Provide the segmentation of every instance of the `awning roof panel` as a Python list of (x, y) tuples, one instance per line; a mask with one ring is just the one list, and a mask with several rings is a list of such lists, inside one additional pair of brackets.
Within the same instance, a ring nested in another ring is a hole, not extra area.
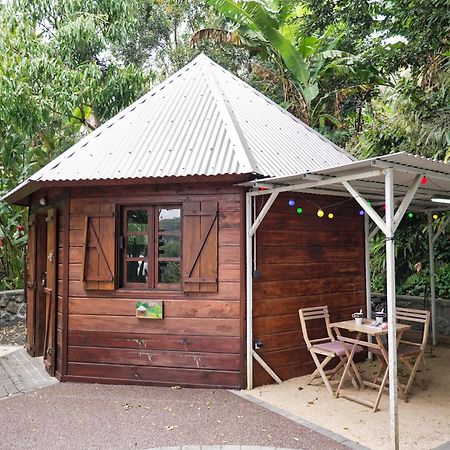
[[(351, 196), (341, 182), (341, 178), (352, 177), (351, 185), (369, 200), (378, 201), (383, 201), (385, 194), (385, 182), (382, 170), (389, 167), (394, 168), (395, 190), (395, 195), (400, 201), (418, 175), (425, 175), (427, 182), (421, 185), (410, 205), (410, 209), (415, 211), (434, 210), (445, 210), (450, 208), (444, 204), (432, 203), (431, 198), (435, 197), (450, 198), (450, 164), (406, 153), (396, 153), (354, 162), (333, 167), (328, 167), (318, 170), (305, 172), (290, 176), (280, 177), (272, 177), (253, 181), (253, 186), (264, 185), (272, 185), (276, 187), (293, 187), (289, 190), (322, 194)], [(322, 180), (329, 180), (325, 186)]]

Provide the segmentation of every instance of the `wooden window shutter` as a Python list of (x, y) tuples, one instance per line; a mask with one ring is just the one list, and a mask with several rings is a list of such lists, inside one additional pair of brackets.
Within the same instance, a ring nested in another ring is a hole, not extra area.
[(99, 203), (97, 209), (90, 204), (86, 209), (86, 213), (84, 221), (83, 255), (81, 275), (81, 280), (84, 284), (84, 289), (109, 290), (114, 290), (115, 286), (115, 226), (116, 222), (115, 217), (115, 206), (110, 204), (103, 204)]
[(183, 205), (183, 259), (182, 269), (183, 273), (183, 288), (185, 292), (217, 292), (218, 288), (218, 206), (217, 202), (211, 201), (203, 201), (201, 202), (185, 202)]

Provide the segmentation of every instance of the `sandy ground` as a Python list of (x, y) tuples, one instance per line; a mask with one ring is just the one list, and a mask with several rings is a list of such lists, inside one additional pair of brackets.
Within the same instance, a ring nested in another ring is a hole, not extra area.
[[(263, 386), (247, 392), (257, 398), (287, 411), (293, 414), (373, 449), (389, 449), (389, 416), (388, 395), (383, 395), (380, 405), (380, 410), (374, 413), (368, 407), (343, 398), (330, 397), (324, 385), (315, 380), (313, 385), (306, 386), (306, 377), (299, 377), (287, 381), (280, 385)], [(408, 404), (399, 399), (400, 444), (401, 449), (431, 449), (450, 441), (450, 346), (438, 346), (433, 355), (427, 354), (425, 365), (417, 375), (416, 380), (423, 381), (424, 391), (416, 383), (412, 388)], [(366, 362), (360, 365), (363, 378), (371, 379), (376, 370), (374, 362)], [(367, 388), (362, 392), (355, 391), (349, 382), (347, 390), (372, 400), (376, 397), (375, 391)]]

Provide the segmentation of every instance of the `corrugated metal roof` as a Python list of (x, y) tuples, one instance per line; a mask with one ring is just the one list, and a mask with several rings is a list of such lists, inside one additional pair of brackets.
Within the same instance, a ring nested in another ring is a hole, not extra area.
[[(281, 108), (262, 94), (212, 61), (204, 55), (200, 56), (66, 151), (16, 188), (14, 198), (19, 197), (23, 188), (33, 182), (134, 179), (197, 175), (242, 174), (253, 173), (265, 176), (283, 176), (353, 162), (354, 158)], [(11, 192), (4, 198), (9, 200)]]
[[(430, 202), (432, 197), (448, 198), (450, 194), (450, 164), (421, 156), (404, 153), (395, 153), (371, 158), (333, 167), (326, 167), (313, 171), (307, 171), (292, 175), (259, 179), (252, 182), (244, 183), (246, 185), (271, 184), (275, 186), (295, 186), (295, 191), (335, 195), (351, 196), (339, 180), (325, 187), (321, 186), (314, 187), (315, 181), (337, 178), (344, 175), (364, 173), (376, 168), (380, 168), (380, 174), (363, 177), (351, 181), (351, 185), (368, 199), (375, 200), (383, 200), (385, 196), (385, 180), (381, 168), (390, 167), (394, 169), (394, 187), (396, 200), (399, 204), (419, 173), (427, 177), (426, 184), (421, 184), (411, 203), (410, 210), (423, 211), (431, 211), (446, 210), (450, 207)], [(307, 189), (302, 189), (302, 185), (308, 185)]]

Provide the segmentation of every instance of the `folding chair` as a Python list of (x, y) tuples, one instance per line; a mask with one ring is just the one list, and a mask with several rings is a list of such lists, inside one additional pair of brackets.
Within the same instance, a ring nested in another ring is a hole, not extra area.
[[(422, 337), (419, 342), (415, 342), (402, 338), (399, 342), (397, 353), (398, 360), (409, 369), (410, 373), (406, 384), (402, 385), (399, 384), (399, 390), (402, 397), (406, 401), (420, 364), (423, 360), (428, 338), (430, 319), (430, 313), (429, 311), (397, 307), (396, 320), (399, 323), (407, 323), (412, 325), (421, 323), (423, 327), (421, 331)], [(376, 377), (376, 381), (379, 377), (382, 369), (387, 369), (384, 359), (380, 358), (381, 366)], [(380, 354), (378, 349), (374, 349), (374, 354)]]
[[(329, 314), (327, 306), (312, 307), (299, 309), (300, 322), (304, 340), (315, 364), (317, 368), (308, 379), (306, 384), (309, 384), (320, 375), (330, 394), (334, 397), (334, 392), (331, 386), (330, 381), (341, 367), (347, 362), (347, 354), (344, 347), (345, 344), (335, 339), (331, 329)], [(324, 320), (326, 326), (327, 336), (322, 338), (310, 339), (308, 333), (306, 322), (312, 320)], [(327, 364), (335, 357), (339, 357), (340, 361), (336, 367), (330, 370), (324, 370)], [(348, 372), (349, 377), (356, 388), (359, 387), (352, 373)], [(357, 345), (355, 351), (356, 352), (364, 351), (362, 347)], [(325, 359), (320, 363), (318, 355), (325, 356)], [(347, 350), (351, 351), (351, 346), (347, 346)], [(355, 364), (352, 361), (352, 370)], [(359, 373), (355, 369), (354, 373)]]

